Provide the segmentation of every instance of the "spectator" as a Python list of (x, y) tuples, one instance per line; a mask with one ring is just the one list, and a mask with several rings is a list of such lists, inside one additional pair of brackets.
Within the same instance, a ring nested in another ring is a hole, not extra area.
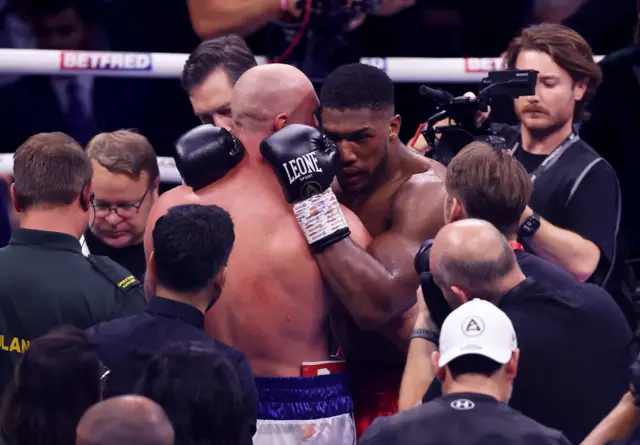
[(79, 145), (70, 137), (61, 133), (44, 133), (32, 137), (20, 147), (14, 156), (14, 183), (11, 187), (12, 200), (20, 218), (20, 228), (14, 229), (8, 247), (0, 249), (0, 318), (0, 329), (7, 347), (0, 349), (0, 391), (7, 383), (20, 353), (24, 352), (26, 344), (56, 327), (67, 324), (83, 329), (104, 321), (138, 312), (145, 307), (142, 285), (126, 270), (106, 257), (83, 257), (79, 240), (89, 221), (93, 174), (90, 161)]
[(253, 413), (254, 421), (252, 435), (255, 431), (255, 413), (257, 402), (257, 395), (248, 359), (243, 353), (209, 337), (204, 331), (204, 314), (214, 305), (221, 293), (224, 283), (227, 262), (235, 240), (233, 224), (227, 212), (216, 206), (184, 205), (170, 208), (167, 214), (158, 219), (152, 233), (153, 250), (149, 259), (146, 283), (157, 282), (157, 294), (151, 297), (147, 312), (96, 326), (89, 331), (98, 345), (102, 360), (113, 371), (105, 392), (107, 397), (130, 393), (147, 363), (156, 352), (172, 343), (197, 341), (227, 358), (240, 376), (243, 399), (247, 413)]
[(34, 341), (20, 359), (11, 383), (4, 394), (0, 416), (0, 434), (5, 445), (74, 445), (76, 428), (78, 422), (86, 410), (101, 399), (101, 384), (108, 374), (108, 370), (103, 366), (99, 360), (96, 348), (83, 331), (70, 327), (61, 327)]
[(157, 158), (153, 148), (145, 137), (131, 130), (120, 130), (115, 132), (98, 134), (87, 145), (87, 154), (92, 162), (94, 177), (93, 181), (95, 197), (93, 204), (93, 218), (84, 234), (87, 251), (97, 255), (107, 256), (133, 273), (139, 280), (143, 279), (146, 263), (144, 254), (143, 237), (149, 213), (158, 196), (160, 178)]
[(166, 348), (153, 358), (146, 369), (137, 387), (137, 392), (159, 403), (165, 410), (174, 427), (176, 440), (174, 445), (210, 444), (223, 445), (251, 445), (254, 427), (246, 428), (255, 423), (255, 413), (248, 413), (243, 398), (242, 382), (221, 350), (197, 343), (177, 343)]
[(174, 433), (173, 428), (163, 409), (156, 403), (144, 397), (131, 395), (114, 398), (101, 402), (88, 409), (81, 419), (76, 431), (76, 445), (174, 445)]
[(433, 353), (432, 359), (438, 380), (442, 382), (444, 396), (422, 405), (396, 415), (377, 419), (358, 442), (362, 445), (387, 445), (486, 444), (497, 445), (556, 444), (569, 445), (568, 440), (558, 431), (545, 427), (508, 406), (517, 372), (520, 353), (514, 327), (507, 315), (491, 303), (477, 298), (462, 305), (452, 312), (443, 323), (440, 339), (440, 351)]
[[(95, 77), (86, 73), (78, 76), (66, 75), (28, 75), (0, 90), (0, 121), (5, 151), (13, 151), (29, 137), (42, 132), (62, 131), (70, 135), (83, 146), (98, 132), (133, 127), (153, 132), (153, 125), (158, 125), (156, 109), (146, 103), (152, 96), (152, 87), (138, 79)], [(32, 23), (37, 42), (37, 48), (72, 51), (83, 50), (95, 50), (100, 30), (97, 22), (98, 16), (93, 0), (34, 0)], [(33, 98), (37, 98), (37, 106), (33, 107)], [(73, 58), (73, 53), (66, 53), (67, 57)]]
[[(32, 49), (36, 47), (36, 40), (30, 25), (30, 21), (32, 13), (31, 0), (5, 0), (0, 8), (0, 48), (17, 48)], [(13, 82), (22, 76), (18, 74), (4, 74), (0, 76), (0, 87)]]
[[(579, 443), (617, 403), (628, 387), (626, 372), (628, 363), (626, 348), (631, 339), (631, 332), (620, 310), (615, 303), (593, 284), (584, 284), (573, 288), (557, 289), (525, 277), (518, 266), (511, 247), (493, 226), (484, 221), (469, 219), (446, 225), (438, 234), (430, 252), (431, 274), (453, 310), (473, 297), (487, 300), (496, 305), (508, 315), (514, 325), (522, 355), (510, 405), (522, 413), (547, 426), (560, 430), (574, 443)], [(424, 401), (430, 401), (435, 395), (431, 387)], [(593, 350), (598, 350), (598, 360), (593, 360)], [(428, 289), (423, 288), (426, 297)]]
[(182, 83), (190, 98), (195, 114), (201, 119), (202, 123), (209, 124), (230, 129), (232, 125), (231, 106), (231, 95), (234, 86), (242, 74), (257, 64), (253, 54), (243, 39), (236, 35), (226, 36), (204, 41), (191, 53), (185, 64), (182, 75)]

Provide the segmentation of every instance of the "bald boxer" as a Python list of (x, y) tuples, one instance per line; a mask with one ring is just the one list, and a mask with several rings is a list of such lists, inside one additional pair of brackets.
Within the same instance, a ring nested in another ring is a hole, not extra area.
[[(336, 237), (326, 249), (315, 253), (324, 277), (342, 304), (332, 312), (332, 323), (352, 378), (352, 388), (360, 433), (377, 415), (396, 413), (399, 387), (406, 358), (406, 350), (415, 312), (413, 308), (419, 280), (412, 263), (422, 241), (433, 237), (444, 224), (443, 212), (445, 192), (442, 179), (446, 171), (443, 166), (416, 153), (401, 143), (398, 137), (402, 120), (394, 111), (394, 87), (390, 78), (381, 70), (364, 64), (343, 65), (328, 76), (321, 90), (321, 122), (323, 131), (338, 147), (333, 153), (334, 164), (323, 167), (324, 175), (330, 175), (329, 182), (336, 176), (335, 195), (328, 189), (321, 196), (327, 214), (325, 231), (332, 232), (333, 214), (340, 214), (334, 197), (356, 214), (373, 237), (373, 241), (365, 250), (349, 236)], [(292, 149), (299, 142), (279, 137), (276, 144), (277, 159), (272, 163), (277, 172), (278, 163), (293, 161)], [(284, 178), (283, 187), (297, 187), (296, 182), (289, 184), (296, 172), (290, 169), (290, 175)], [(308, 145), (308, 151), (314, 152), (313, 145)], [(307, 233), (318, 231), (312, 227)], [(318, 151), (314, 156), (324, 156)]]
[(79, 422), (76, 432), (76, 445), (174, 445), (174, 430), (162, 407), (148, 398), (136, 395), (127, 395), (109, 399), (101, 402), (88, 409)]
[[(229, 260), (224, 290), (218, 302), (206, 315), (206, 330), (210, 335), (245, 352), (251, 363), (260, 397), (255, 444), (299, 444), (305, 439), (320, 444), (352, 444), (354, 439), (351, 405), (343, 375), (325, 375), (309, 378), (301, 378), (302, 362), (322, 362), (328, 359), (326, 331), (330, 299), (330, 292), (300, 230), (290, 207), (284, 199), (277, 179), (259, 152), (260, 142), (273, 132), (295, 123), (314, 125), (318, 100), (312, 85), (302, 72), (291, 66), (273, 64), (255, 67), (245, 73), (236, 84), (232, 98), (235, 138), (223, 129), (203, 125), (186, 134), (177, 144), (177, 165), (186, 183), (162, 195), (151, 213), (145, 239), (147, 255), (151, 252), (151, 232), (156, 220), (172, 206), (185, 203), (215, 204), (226, 209), (232, 217), (236, 232), (236, 242)], [(350, 213), (346, 212), (354, 237), (365, 245), (367, 234)], [(150, 292), (154, 283), (146, 283)]]

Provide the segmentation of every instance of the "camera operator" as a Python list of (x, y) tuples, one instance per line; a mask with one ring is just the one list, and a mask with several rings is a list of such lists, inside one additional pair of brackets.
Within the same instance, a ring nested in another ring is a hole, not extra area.
[[(433, 299), (444, 300), (452, 310), (474, 298), (481, 298), (495, 304), (508, 315), (515, 327), (522, 356), (519, 367), (519, 377), (514, 386), (511, 406), (544, 425), (560, 430), (574, 443), (579, 443), (616, 404), (627, 388), (626, 369), (626, 347), (631, 339), (631, 332), (619, 308), (600, 288), (592, 284), (582, 284), (561, 289), (525, 276), (516, 261), (513, 249), (502, 235), (488, 222), (475, 219), (467, 219), (446, 225), (438, 234), (428, 254), (430, 271), (421, 271), (422, 291), (431, 314), (425, 308), (415, 324), (417, 328), (435, 330)], [(427, 347), (413, 354), (411, 350), (417, 341), (430, 347), (434, 336), (413, 331), (406, 369), (415, 368), (411, 360), (424, 361)], [(430, 400), (439, 393), (435, 380), (423, 401)], [(401, 392), (411, 391), (410, 384), (421, 386), (417, 379), (405, 383), (406, 373)], [(433, 287), (441, 291), (439, 298)], [(417, 325), (422, 319), (424, 326)]]
[(540, 444), (570, 444), (561, 432), (544, 426), (508, 406), (517, 372), (520, 353), (513, 324), (505, 313), (489, 302), (479, 299), (474, 299), (454, 310), (444, 321), (439, 341), (441, 350), (434, 352), (431, 358), (438, 380), (442, 382), (444, 396), (394, 416), (377, 418), (359, 441), (360, 445), (410, 445), (479, 443)]
[(506, 126), (494, 125), (495, 131), (507, 139), (513, 156), (520, 161), (530, 174), (534, 185), (531, 201), (521, 217), (520, 238), (528, 250), (564, 268), (580, 281), (588, 281), (601, 285), (606, 284), (614, 263), (621, 204), (620, 190), (615, 172), (599, 155), (574, 132), (574, 122), (580, 118), (585, 105), (593, 95), (601, 79), (601, 71), (594, 61), (591, 49), (585, 40), (574, 31), (561, 25), (542, 24), (527, 28), (511, 42), (505, 55), (506, 64), (509, 69), (534, 70), (538, 72), (535, 95), (515, 98), (515, 110), (521, 124), (519, 130)]
[[(234, 33), (242, 35), (247, 35), (261, 28), (271, 20), (275, 20), (287, 15), (298, 18), (302, 16), (305, 1), (294, 0), (187, 0), (192, 24), (196, 33), (202, 38), (209, 38)], [(381, 16), (392, 15), (413, 5), (416, 0), (381, 0), (379, 5), (374, 14)], [(355, 0), (344, 0), (340, 2), (349, 7)], [(352, 27), (358, 26), (363, 22), (361, 18), (353, 22)], [(321, 5), (328, 1), (314, 0), (313, 5)]]
[(355, 29), (362, 24), (368, 14), (383, 15), (392, 15), (414, 4), (416, 0), (213, 0), (189, 0), (189, 9), (193, 26), (197, 34), (204, 38), (234, 33), (244, 35), (249, 34), (265, 26), (266, 58), (277, 63), (290, 63), (298, 67), (312, 80), (322, 81), (331, 71), (341, 65), (359, 61), (360, 51), (351, 33)]

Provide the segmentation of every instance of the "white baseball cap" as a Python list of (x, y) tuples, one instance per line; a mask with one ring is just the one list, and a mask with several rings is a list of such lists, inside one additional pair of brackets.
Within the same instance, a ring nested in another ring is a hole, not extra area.
[(482, 299), (473, 299), (451, 312), (442, 325), (439, 342), (440, 356), (438, 366), (443, 367), (453, 360), (464, 355), (475, 354), (481, 355), (502, 364), (506, 364), (510, 360), (513, 351), (517, 349), (517, 341), (514, 328), (508, 316), (494, 304)]

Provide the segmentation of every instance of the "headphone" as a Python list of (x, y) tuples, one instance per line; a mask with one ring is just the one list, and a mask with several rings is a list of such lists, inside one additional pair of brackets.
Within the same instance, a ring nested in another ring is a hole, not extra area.
[(81, 208), (86, 212), (88, 212), (90, 207), (93, 203), (94, 202), (95, 194), (91, 191), (88, 201), (84, 199), (84, 193), (87, 187), (88, 187), (88, 183), (83, 186), (80, 194), (80, 198), (79, 200)]

